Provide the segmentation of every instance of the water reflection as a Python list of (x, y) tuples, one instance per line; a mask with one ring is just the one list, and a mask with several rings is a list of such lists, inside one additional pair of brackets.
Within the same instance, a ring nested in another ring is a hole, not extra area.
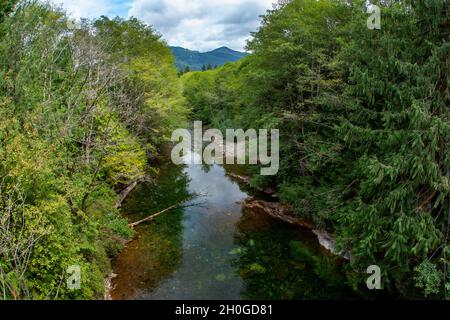
[[(115, 287), (112, 293), (113, 299), (284, 299), (340, 298), (351, 296), (347, 288), (339, 265), (333, 258), (323, 254), (312, 234), (268, 217), (252, 212), (243, 212), (241, 203), (249, 195), (228, 177), (224, 168), (217, 165), (207, 166), (187, 164), (183, 167), (168, 164), (162, 169), (160, 181), (155, 185), (144, 185), (132, 196), (125, 209), (131, 220), (140, 218), (176, 203), (191, 193), (203, 194), (201, 207), (195, 206), (160, 216), (157, 220), (138, 228), (139, 237), (122, 252), (114, 263), (114, 271), (119, 276), (112, 282)], [(227, 170), (233, 170), (233, 166), (227, 166)]]
[(308, 229), (301, 230), (297, 227), (291, 226), (267, 216), (262, 216), (251, 211), (245, 210), (238, 224), (238, 231), (236, 235), (236, 243), (239, 245), (235, 252), (236, 256), (234, 262), (245, 284), (241, 296), (246, 299), (327, 299), (350, 298), (354, 295), (347, 287), (341, 263), (335, 257), (328, 255), (320, 248), (314, 235)]
[[(225, 170), (221, 166), (213, 165), (206, 168), (201, 165), (188, 164), (183, 172), (190, 178), (188, 188), (189, 192), (203, 195), (201, 207), (190, 207), (184, 210), (182, 225), (183, 225), (183, 253), (182, 260), (176, 271), (156, 288), (144, 294), (139, 298), (148, 299), (234, 299), (239, 298), (242, 287), (242, 281), (231, 262), (232, 256), (228, 253), (234, 249), (234, 234), (236, 230), (236, 224), (239, 220), (241, 215), (241, 206), (239, 202), (244, 200), (248, 196), (240, 190), (238, 185), (227, 178)], [(190, 153), (187, 157), (193, 156)]]
[[(180, 263), (183, 255), (183, 223), (183, 210), (175, 210), (157, 218), (152, 223), (142, 224), (136, 228), (137, 234), (136, 238), (131, 242), (125, 248), (113, 262), (113, 271), (118, 275), (113, 281), (113, 289), (110, 296), (114, 299), (135, 299), (158, 285), (175, 271)], [(160, 177), (157, 183), (145, 183), (140, 185), (127, 202), (123, 209), (130, 221), (136, 221), (170, 206), (189, 196), (188, 187), (189, 177), (183, 172), (184, 168), (168, 165), (160, 168)]]

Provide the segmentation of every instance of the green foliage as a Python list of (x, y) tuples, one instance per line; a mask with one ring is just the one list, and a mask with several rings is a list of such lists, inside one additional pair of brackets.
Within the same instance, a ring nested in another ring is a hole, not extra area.
[[(150, 27), (136, 19), (124, 20), (120, 18), (110, 19), (105, 16), (94, 22), (98, 38), (108, 45), (107, 50), (111, 59), (120, 67), (128, 78), (121, 84), (122, 88), (113, 95), (116, 101), (126, 104), (127, 109), (118, 111), (122, 120), (130, 131), (149, 142), (154, 146), (158, 146), (163, 141), (169, 139), (173, 130), (180, 127), (185, 127), (188, 110), (182, 93), (177, 71), (174, 67), (174, 58), (171, 50), (165, 43), (160, 40), (160, 36)], [(154, 152), (150, 144), (147, 151)], [(132, 100), (128, 101), (131, 95)]]
[(417, 287), (422, 289), (425, 296), (426, 297), (433, 294), (438, 294), (441, 290), (442, 277), (442, 273), (438, 271), (436, 265), (432, 263), (427, 260), (423, 262), (413, 270), (418, 274), (415, 278), (416, 284)]
[[(171, 51), (152, 28), (135, 19), (130, 20), (102, 18), (91, 23), (86, 21), (80, 30), (69, 29), (66, 16), (48, 6), (30, 1), (4, 1), (0, 6), (0, 285), (2, 297), (8, 299), (31, 298), (100, 298), (103, 293), (103, 278), (110, 268), (108, 258), (121, 250), (120, 237), (130, 237), (132, 233), (116, 208), (116, 190), (142, 178), (150, 168), (146, 156), (155, 156), (161, 143), (167, 139), (174, 128), (183, 126), (190, 106), (198, 118), (217, 128), (281, 128), (281, 168), (275, 178), (252, 177), (252, 185), (259, 188), (275, 185), (281, 200), (294, 208), (296, 214), (336, 233), (339, 246), (351, 250), (353, 274), (348, 274), (352, 284), (369, 265), (378, 264), (383, 272), (383, 282), (387, 289), (420, 287), (425, 295), (442, 296), (448, 294), (448, 252), (450, 196), (449, 176), (450, 154), (448, 5), (446, 0), (377, 1), (382, 13), (382, 30), (367, 30), (365, 1), (293, 0), (281, 1), (262, 17), (261, 26), (248, 43), (249, 57), (217, 69), (204, 65), (204, 72), (187, 72), (179, 80)], [(294, 260), (291, 267), (301, 270), (306, 264), (326, 282), (334, 281), (328, 262), (308, 257), (309, 253), (294, 246), (291, 250)], [(65, 269), (71, 265), (79, 265), (84, 276), (81, 291), (70, 291), (65, 285)], [(263, 258), (249, 256), (244, 262), (257, 285), (269, 266)], [(308, 292), (294, 292), (290, 284), (286, 283), (287, 293), (275, 292), (272, 296), (309, 296)], [(273, 248), (283, 253), (286, 248)]]
[[(431, 257), (438, 273), (447, 270), (448, 261), (443, 250), (448, 241), (448, 216), (450, 201), (449, 171), (450, 163), (450, 135), (448, 63), (448, 0), (376, 1), (381, 8), (382, 30), (369, 30), (366, 26), (368, 16), (365, 1), (294, 0), (281, 2), (262, 17), (261, 26), (249, 42), (247, 48), (252, 54), (243, 60), (215, 70), (183, 75), (184, 93), (196, 116), (217, 128), (280, 128), (280, 171), (273, 179), (252, 178), (253, 187), (276, 186), (281, 201), (290, 204), (298, 215), (336, 233), (339, 247), (351, 249), (353, 270), (359, 272), (374, 264), (380, 265), (387, 289), (415, 286), (409, 275), (420, 262)], [(258, 171), (252, 168), (247, 171), (253, 174)]]
[[(386, 276), (401, 282), (418, 262), (426, 259), (439, 250), (446, 240), (443, 235), (448, 232), (448, 225), (449, 195), (449, 152), (448, 136), (450, 132), (448, 108), (448, 51), (450, 47), (445, 40), (447, 36), (440, 26), (448, 15), (445, 1), (413, 1), (410, 7), (401, 2), (382, 7), (383, 27), (380, 32), (362, 32), (352, 25), (350, 29), (356, 40), (343, 50), (343, 62), (351, 67), (348, 82), (344, 95), (348, 98), (348, 111), (339, 129), (349, 147), (344, 156), (345, 161), (353, 163), (354, 181), (351, 196), (343, 205), (338, 214), (338, 230), (342, 241), (352, 248), (356, 265), (364, 266), (376, 261), (383, 270), (396, 270)], [(356, 15), (352, 20), (355, 24), (364, 22), (365, 16)], [(440, 257), (438, 253), (435, 257), (438, 263)]]
[(276, 182), (280, 187), (279, 195), (283, 201), (294, 204), (297, 213), (313, 220), (319, 225), (330, 225), (331, 208), (335, 208), (344, 190), (338, 171), (345, 171), (345, 165), (339, 158), (344, 147), (334, 128), (341, 122), (339, 115), (344, 110), (339, 94), (344, 84), (342, 78), (343, 71), (337, 60), (338, 51), (342, 44), (340, 38), (344, 33), (344, 27), (350, 16), (351, 8), (336, 1), (293, 1), (268, 12), (262, 19), (262, 25), (247, 46), (254, 54), (239, 62), (213, 71), (184, 75), (184, 93), (197, 116), (220, 129), (232, 127), (249, 128), (281, 128), (281, 167), (275, 181), (252, 179), (253, 183), (261, 187)]
[[(108, 139), (110, 142), (105, 149), (106, 154), (105, 154), (102, 167), (111, 185), (127, 185), (142, 178), (145, 174), (146, 160), (146, 156), (145, 151), (137, 139), (133, 137), (127, 129), (116, 119), (109, 119), (108, 128), (112, 128), (108, 133)], [(104, 129), (101, 124), (100, 129), (101, 133)]]
[[(120, 250), (124, 239), (134, 234), (115, 207), (118, 199), (116, 191), (141, 178), (148, 172), (147, 155), (156, 153), (158, 142), (164, 140), (169, 129), (183, 121), (186, 112), (170, 50), (153, 30), (134, 19), (128, 21), (108, 20), (106, 25), (85, 23), (80, 30), (69, 29), (66, 16), (47, 5), (32, 1), (20, 1), (13, 12), (2, 16), (1, 29), (5, 36), (0, 38), (0, 277), (0, 294), (3, 299), (83, 299), (102, 298), (104, 293), (104, 278), (110, 271), (110, 258)], [(81, 268), (81, 290), (71, 290), (66, 286), (67, 268), (75, 264)], [(136, 74), (146, 70), (152, 71), (142, 77)], [(110, 43), (115, 43), (116, 47), (110, 50)]]
[(19, 1), (17, 0), (3, 0), (0, 4), (0, 24), (4, 21), (5, 17), (13, 11), (15, 4)]

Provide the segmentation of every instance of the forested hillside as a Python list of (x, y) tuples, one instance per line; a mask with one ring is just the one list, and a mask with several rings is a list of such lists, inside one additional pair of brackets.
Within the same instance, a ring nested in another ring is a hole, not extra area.
[(380, 265), (386, 289), (408, 294), (416, 290), (418, 296), (448, 297), (450, 293), (449, 253), (450, 199), (449, 170), (450, 166), (449, 61), (449, 2), (444, 0), (372, 1), (381, 7), (382, 29), (369, 30), (366, 25), (368, 17), (365, 1), (294, 0), (279, 2), (278, 6), (262, 17), (262, 26), (248, 43), (247, 49), (253, 53), (243, 60), (216, 70), (184, 74), (184, 94), (198, 117), (217, 128), (279, 128), (281, 135), (281, 169), (274, 178), (260, 177), (254, 167), (247, 169), (253, 174), (252, 184), (256, 187), (276, 186), (281, 201), (292, 206), (297, 214), (334, 233), (341, 248), (350, 250), (352, 257), (348, 270), (348, 281), (355, 286), (364, 282), (366, 268), (371, 265)]
[[(134, 182), (149, 178), (147, 172), (153, 172), (148, 159), (157, 157), (160, 144), (167, 139), (174, 128), (183, 126), (187, 112), (170, 48), (164, 43), (152, 28), (134, 19), (128, 20), (102, 18), (95, 21), (86, 21), (80, 26), (70, 21), (64, 13), (35, 1), (20, 1), (11, 13), (15, 1), (2, 1), (0, 5), (0, 244), (0, 299), (84, 299), (103, 298), (105, 277), (110, 271), (110, 258), (121, 249), (121, 239), (129, 238), (132, 234), (127, 221), (121, 217), (117, 208), (118, 192)], [(70, 291), (66, 283), (66, 269), (71, 266), (80, 266), (83, 279), (81, 289)]]
[(198, 71), (208, 69), (216, 68), (224, 65), (229, 62), (236, 62), (248, 55), (246, 53), (235, 51), (226, 47), (222, 47), (208, 52), (202, 52), (194, 51), (187, 49), (179, 47), (171, 47), (173, 53), (176, 59), (176, 65), (180, 71)]

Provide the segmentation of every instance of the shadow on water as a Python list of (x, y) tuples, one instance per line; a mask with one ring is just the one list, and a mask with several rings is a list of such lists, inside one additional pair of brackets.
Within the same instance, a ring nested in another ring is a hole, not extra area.
[(235, 241), (238, 246), (234, 253), (236, 257), (233, 262), (245, 284), (241, 297), (247, 299), (273, 299), (277, 300), (306, 299), (343, 299), (355, 297), (345, 284), (346, 280), (342, 268), (342, 261), (335, 257), (328, 254), (318, 245), (316, 237), (311, 231), (290, 225), (278, 220), (251, 211), (245, 210), (237, 226), (238, 231), (235, 237)]
[(113, 268), (117, 276), (113, 281), (112, 299), (305, 299), (328, 298), (351, 298), (352, 294), (346, 285), (339, 261), (323, 252), (311, 232), (296, 228), (266, 216), (242, 209), (242, 203), (248, 196), (249, 191), (226, 175), (229, 170), (241, 170), (227, 165), (227, 172), (222, 166), (185, 165), (180, 167), (168, 163), (161, 171), (159, 181), (155, 184), (143, 184), (133, 193), (123, 210), (131, 222), (173, 205), (193, 193), (206, 195), (200, 199), (204, 205), (185, 208), (162, 215), (153, 222), (137, 227), (137, 236), (113, 262)]
[[(114, 288), (111, 292), (112, 299), (134, 299), (150, 288), (157, 287), (160, 283), (174, 272), (181, 261), (182, 256), (183, 210), (179, 209), (159, 217), (151, 223), (143, 224), (136, 227), (137, 237), (131, 242), (127, 246), (113, 262), (113, 270), (118, 275), (113, 281)], [(183, 167), (167, 166), (161, 168), (157, 183), (144, 183), (138, 186), (124, 206), (123, 210), (130, 221), (137, 221), (151, 214), (164, 209), (188, 197), (188, 188), (189, 178), (183, 171)]]

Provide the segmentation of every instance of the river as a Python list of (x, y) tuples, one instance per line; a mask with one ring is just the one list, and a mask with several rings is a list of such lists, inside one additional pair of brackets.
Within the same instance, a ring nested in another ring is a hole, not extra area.
[(166, 213), (151, 222), (136, 227), (137, 235), (113, 261), (114, 277), (110, 294), (112, 299), (218, 299), (315, 299), (354, 298), (353, 294), (346, 284), (343, 268), (344, 263), (319, 246), (316, 237), (308, 230), (292, 226), (264, 215), (242, 209), (242, 203), (248, 196), (265, 197), (253, 192), (230, 177), (229, 172), (239, 173), (239, 166), (212, 166), (188, 164), (176, 167), (168, 160), (160, 169), (158, 181), (140, 184), (125, 203), (123, 210), (130, 221), (136, 221), (176, 203), (190, 194), (201, 194), (190, 202), (193, 206)]

